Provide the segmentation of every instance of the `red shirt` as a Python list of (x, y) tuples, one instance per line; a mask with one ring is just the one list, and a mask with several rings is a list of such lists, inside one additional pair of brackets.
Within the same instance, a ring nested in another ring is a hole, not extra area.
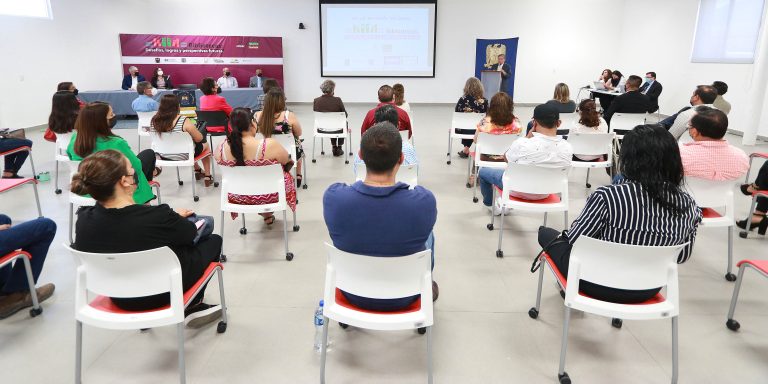
[[(200, 98), (200, 111), (224, 111), (228, 117), (233, 109), (227, 102), (225, 98), (218, 95), (205, 95)], [(218, 126), (216, 127), (206, 127), (206, 130), (213, 132), (224, 132), (224, 126)]]
[(398, 114), (398, 130), (402, 131), (406, 130), (409, 132), (408, 137), (410, 138), (412, 135), (412, 129), (410, 119), (408, 115), (405, 111), (400, 108), (396, 107), (392, 101), (388, 103), (380, 103), (374, 108), (369, 111), (363, 121), (361, 128), (361, 135), (365, 133), (366, 130), (375, 124), (374, 116), (377, 109), (384, 105), (388, 104), (394, 106)]

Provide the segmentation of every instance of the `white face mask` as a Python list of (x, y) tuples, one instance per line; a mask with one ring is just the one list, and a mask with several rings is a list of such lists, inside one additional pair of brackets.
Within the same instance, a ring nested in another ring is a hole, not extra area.
[(163, 71), (159, 71), (157, 72), (158, 76), (163, 76), (164, 72)]
[(152, 96), (156, 96), (158, 91), (156, 88), (152, 88), (151, 91)]

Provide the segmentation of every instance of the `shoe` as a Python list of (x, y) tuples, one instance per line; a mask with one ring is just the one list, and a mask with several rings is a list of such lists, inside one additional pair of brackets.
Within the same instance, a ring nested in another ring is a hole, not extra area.
[(486, 206), (484, 207), (493, 213), (493, 216), (500, 216), (501, 214), (501, 210), (495, 204), (492, 206)]
[[(751, 231), (755, 228), (758, 228), (758, 234), (765, 235), (768, 228), (768, 217), (764, 216), (760, 219), (762, 220), (756, 223), (752, 221), (749, 225), (749, 231)], [(747, 220), (741, 220), (736, 222), (737, 227), (742, 229), (746, 229)]]
[(751, 196), (753, 194), (747, 190), (749, 189), (747, 188), (751, 187), (755, 190), (759, 190), (758, 189), (755, 184), (744, 184), (740, 185), (740, 190), (742, 193), (743, 194), (747, 196)]
[(437, 283), (433, 280), (432, 283), (432, 294), (433, 302), (434, 302), (438, 299), (439, 295), (439, 288)]
[(200, 328), (215, 321), (222, 316), (222, 309), (220, 305), (210, 305), (202, 302), (198, 304), (188, 308), (185, 311), (185, 319), (187, 327), (195, 329)]
[(205, 187), (209, 187), (214, 184), (214, 181), (212, 175), (204, 175), (203, 177), (204, 185)]
[[(30, 293), (26, 291), (14, 292), (0, 297), (0, 319), (6, 318), (25, 308), (31, 307), (33, 305)], [(38, 299), (38, 303), (41, 303), (51, 297), (55, 289), (54, 284), (49, 283), (35, 289)]]
[(499, 211), (497, 212), (503, 213), (504, 216), (508, 216), (509, 215), (511, 211), (510, 209), (505, 207), (505, 208), (502, 209), (501, 204), (501, 198), (497, 198), (495, 202), (494, 209), (494, 211)]
[(458, 154), (459, 157), (463, 159), (469, 157), (469, 155), (463, 151), (459, 151)]
[(302, 184), (303, 176), (301, 174), (297, 174), (296, 177), (296, 187), (298, 188), (302, 186)]
[(334, 146), (332, 152), (334, 157), (339, 157), (343, 155), (344, 153), (344, 152), (341, 147), (342, 146)]

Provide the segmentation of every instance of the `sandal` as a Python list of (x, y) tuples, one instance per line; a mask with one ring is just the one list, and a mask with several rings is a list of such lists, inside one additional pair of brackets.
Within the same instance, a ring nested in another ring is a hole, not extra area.
[(296, 184), (297, 188), (301, 187), (303, 178), (301, 174), (297, 174), (296, 177)]
[(273, 215), (269, 216), (263, 218), (265, 219), (263, 219), (266, 225), (269, 226), (273, 224), (275, 220), (275, 216)]
[(195, 175), (195, 179), (199, 181), (200, 180), (204, 178), (205, 176), (202, 169), (198, 165), (194, 170)]
[(162, 172), (162, 168), (160, 167), (155, 167), (154, 170), (153, 174), (153, 178), (155, 178), (159, 176)]
[(204, 183), (205, 187), (207, 187), (211, 186), (214, 182), (212, 175), (208, 174), (210, 175), (204, 175), (203, 178)]

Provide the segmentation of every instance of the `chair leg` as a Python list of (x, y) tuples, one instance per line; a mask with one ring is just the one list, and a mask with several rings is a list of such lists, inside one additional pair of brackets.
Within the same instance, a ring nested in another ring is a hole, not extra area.
[(447, 164), (450, 164), (451, 162), (451, 157), (452, 143), (451, 134), (451, 130), (449, 127), (448, 134), (448, 141), (447, 160)]
[(75, 384), (81, 384), (82, 366), (82, 337), (83, 325), (81, 321), (76, 321), (76, 353), (75, 360), (76, 358), (75, 377)]
[[(730, 281), (734, 281), (736, 278), (732, 272), (733, 260), (733, 227), (727, 227), (728, 235), (728, 254), (727, 261), (728, 263), (727, 268), (727, 272), (725, 276), (726, 280)], [(749, 221), (746, 222), (749, 223)]]
[[(504, 216), (503, 212), (504, 208), (502, 205), (501, 209), (502, 213), (500, 216), (500, 224), (498, 240), (498, 245), (496, 255), (498, 257), (503, 257), (502, 244), (504, 225), (505, 219), (504, 221)], [(495, 203), (494, 201), (494, 205), (495, 207)]]
[(38, 191), (37, 187), (37, 183), (32, 183), (35, 197), (36, 205), (38, 213), (38, 217), (43, 217), (40, 203)]
[(37, 174), (33, 158), (32, 152), (30, 149), (28, 159), (29, 157), (30, 164), (32, 171), (33, 175), (31, 176), (36, 179), (37, 178)]
[(678, 380), (678, 367), (679, 363), (678, 358), (678, 317), (676, 316), (672, 318), (672, 373), (671, 384), (677, 384)]
[(476, 167), (474, 163), (474, 159), (470, 157), (470, 162), (472, 163), (471, 168), (472, 172), (470, 173), (475, 175), (475, 184), (473, 190), (473, 202), (477, 202), (478, 198), (477, 197), (477, 190), (479, 186), (479, 167)]
[(533, 318), (537, 318), (540, 309), (540, 305), (543, 285), (543, 275), (545, 267), (545, 262), (542, 256), (540, 260), (538, 286), (535, 306), (533, 310), (529, 311), (529, 315)]
[(68, 232), (70, 244), (71, 246), (74, 242), (73, 237), (73, 230), (74, 212), (73, 214), (74, 204), (70, 202), (69, 207), (69, 227), (68, 225), (69, 230)]
[(740, 291), (741, 286), (746, 265), (747, 264), (742, 264), (739, 269), (737, 279), (735, 284), (733, 293), (729, 309), (728, 316), (728, 322), (727, 324), (732, 322), (734, 315), (737, 302)]
[(564, 230), (568, 229), (569, 228), (568, 223), (568, 212), (566, 211), (564, 211)]
[(429, 326), (426, 330), (427, 336), (427, 351), (428, 357), (427, 355), (428, 373), (428, 383), (433, 384), (433, 348), (432, 346), (433, 342), (432, 330), (433, 326)]
[(544, 214), (543, 226), (546, 226), (547, 224), (548, 213), (546, 211)]
[(470, 183), (470, 178), (472, 174), (471, 170), (472, 166), (472, 161), (470, 160), (466, 163), (468, 163), (467, 170), (467, 179), (466, 177), (467, 182), (466, 186), (469, 188), (473, 186), (473, 183)]
[(192, 183), (191, 181), (192, 187), (192, 191), (193, 199), (196, 203), (199, 199), (199, 197), (196, 193), (196, 184), (194, 167), (195, 166), (191, 167)]
[[(758, 196), (754, 195), (756, 196), (753, 196), (749, 211), (747, 216), (745, 220), (746, 220), (747, 223), (750, 223), (756, 207), (756, 204)], [(740, 237), (746, 239), (748, 236), (749, 231), (746, 228), (740, 232)]]
[(489, 211), (490, 211), (490, 222), (487, 226), (488, 230), (493, 230), (494, 228), (494, 221), (495, 219), (493, 209), (493, 204), (495, 204), (496, 192), (495, 188), (492, 188), (492, 205)]
[(284, 240), (285, 250), (286, 260), (290, 261), (292, 260), (294, 256), (289, 250), (288, 240), (287, 233), (287, 212), (288, 207), (286, 207), (286, 210), (283, 210), (283, 224)]
[(750, 179), (749, 178), (753, 160), (755, 158), (751, 157), (749, 159), (749, 165), (747, 171), (745, 175), (745, 179), (744, 183), (748, 184)]
[(160, 188), (159, 184), (158, 186), (155, 187), (157, 193), (157, 197), (158, 205), (162, 204)]
[(589, 184), (590, 168), (587, 168), (586, 179), (585, 183), (586, 187), (586, 188), (590, 188), (591, 186), (590, 182)]
[(349, 156), (351, 157), (354, 156), (352, 149), (353, 148), (352, 139), (352, 134), (348, 127), (347, 128), (349, 138), (348, 143)]
[(241, 214), (242, 221), (242, 225), (241, 234), (244, 234), (247, 230), (245, 216), (245, 214)]
[(223, 278), (223, 272), (220, 268), (217, 271), (217, 277), (219, 285), (220, 296), (220, 300), (222, 311), (222, 315), (221, 322), (226, 326), (228, 320), (227, 313), (227, 308), (225, 298)]
[(183, 183), (180, 178), (180, 169), (179, 167), (175, 167), (177, 172), (177, 181), (179, 185), (183, 185)]
[(180, 383), (185, 384), (186, 382), (185, 357), (184, 348), (184, 322), (177, 324), (178, 350), (178, 357), (179, 369)]
[(321, 347), (321, 351), (320, 374), (320, 383), (323, 384), (325, 383), (325, 377), (326, 359), (327, 351), (328, 331), (329, 321), (330, 321), (327, 317), (323, 317), (323, 336)]
[[(55, 192), (56, 194), (60, 193), (59, 182), (59, 161), (55, 161)], [(57, 152), (58, 154), (58, 150), (57, 148)]]
[(25, 269), (28, 284), (33, 305), (33, 309), (30, 311), (30, 315), (35, 316), (41, 312), (42, 312), (38, 299), (37, 292), (36, 294), (35, 284), (29, 259), (26, 257), (22, 257)]
[(315, 150), (317, 139), (316, 135), (314, 138), (313, 136), (312, 153), (312, 162), (314, 163), (316, 162), (315, 151)]
[(564, 307), (564, 318), (562, 339), (561, 348), (558, 376), (559, 377), (566, 375), (565, 370), (565, 364), (567, 347), (568, 339), (568, 331), (571, 311), (570, 307)]

